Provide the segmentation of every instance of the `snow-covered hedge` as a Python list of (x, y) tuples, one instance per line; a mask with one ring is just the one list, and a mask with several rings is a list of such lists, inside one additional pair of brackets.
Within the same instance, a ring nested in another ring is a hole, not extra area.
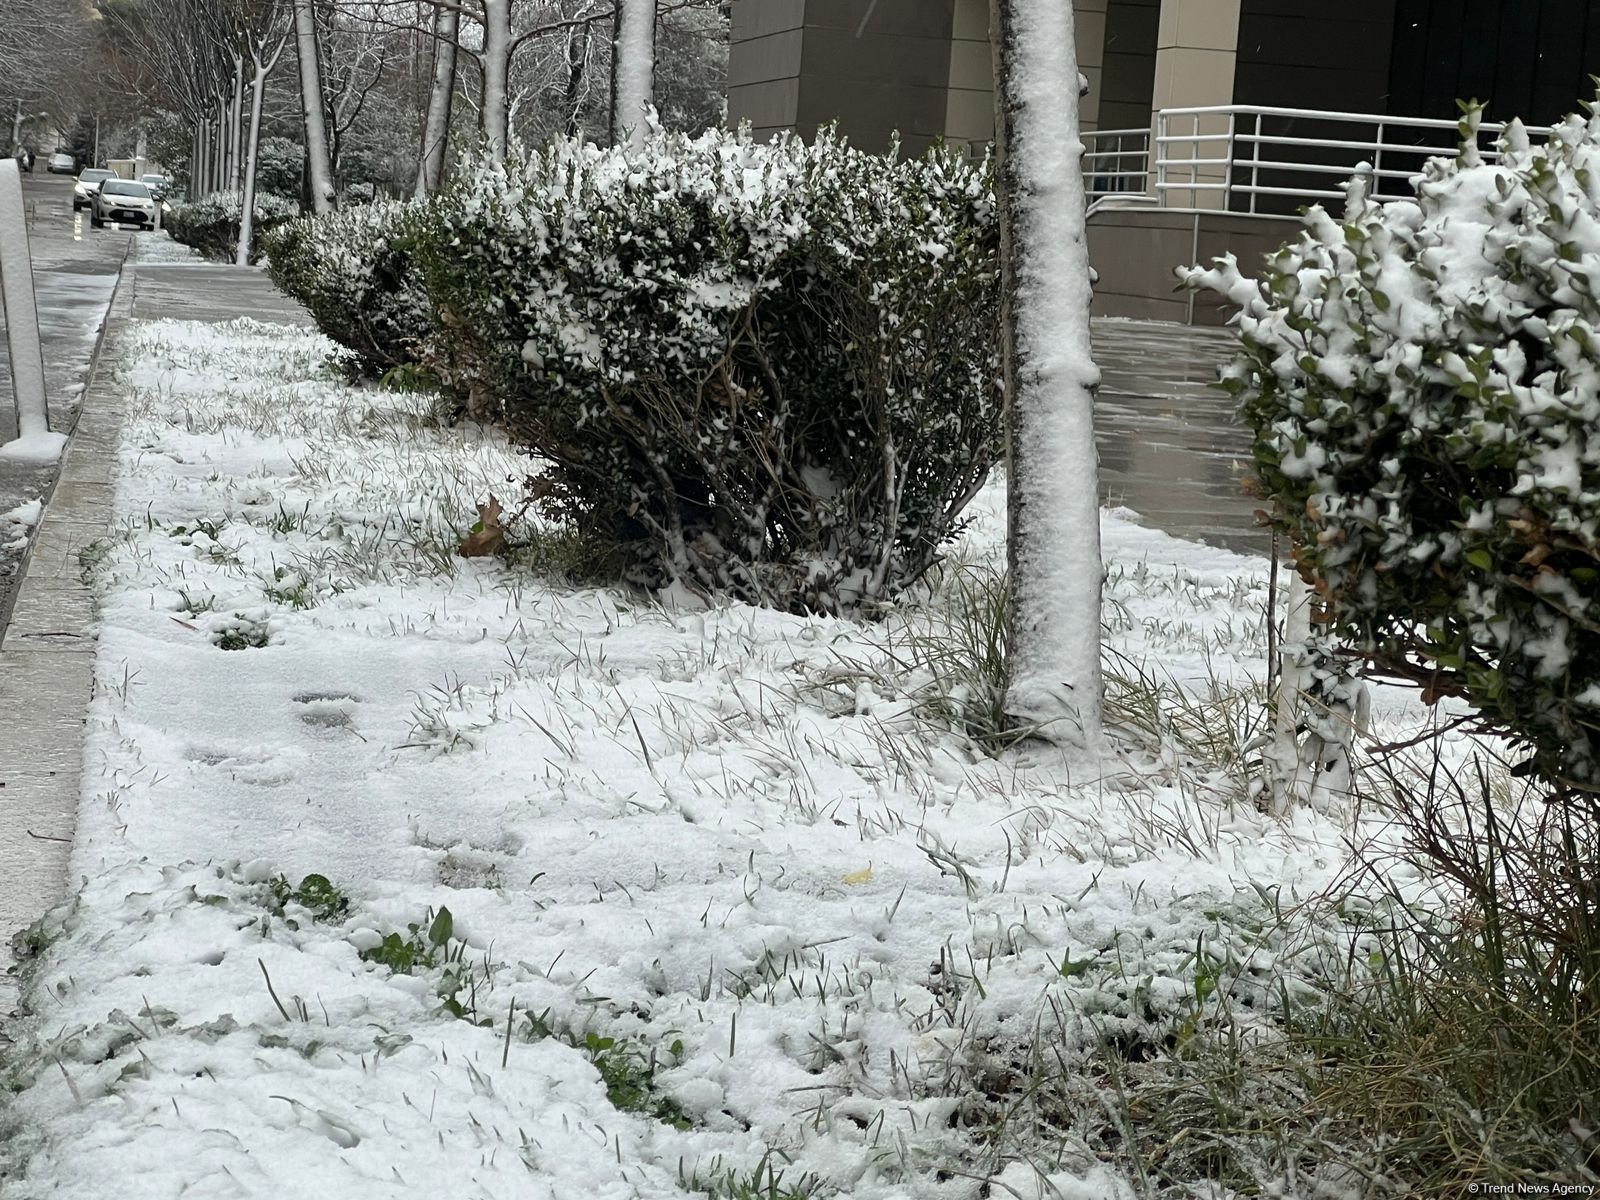
[(431, 328), (430, 307), (405, 239), (418, 219), (419, 207), (404, 202), (387, 201), (346, 209), (321, 217), (307, 217), (282, 224), (263, 240), (271, 277), (279, 288), (305, 305), (322, 332), (352, 352), (363, 370), (375, 376), (417, 359), (419, 345)]
[(948, 153), (906, 162), (856, 151), (829, 135), (756, 144), (747, 134), (714, 131), (695, 139), (659, 134), (641, 151), (605, 150), (565, 140), (501, 166), (481, 162), (437, 199), (416, 247), (442, 327), (430, 366), (507, 426), (550, 464), (541, 483), (551, 504), (617, 545), (634, 577), (646, 583), (723, 590), (764, 605), (834, 611), (876, 606), (927, 569), (987, 473), (999, 435), (997, 225), (989, 171)]
[[(242, 203), (237, 195), (223, 192), (211, 194), (193, 202), (175, 205), (163, 218), (163, 225), (175, 240), (190, 246), (208, 258), (220, 261), (232, 261), (237, 251)], [(257, 238), (279, 224), (300, 216), (299, 202), (273, 194), (259, 191), (255, 198), (253, 225)], [(252, 260), (260, 254), (258, 241)]]
[(1600, 787), (1600, 224), (1600, 118), (1569, 117), (1537, 148), (1518, 124), (1505, 130), (1499, 163), (1487, 163), (1477, 150), (1478, 114), (1469, 111), (1462, 124), (1463, 154), (1429, 163), (1413, 201), (1376, 205), (1353, 181), (1342, 222), (1316, 206), (1305, 215), (1306, 231), (1271, 258), (1259, 282), (1244, 278), (1231, 258), (1189, 277), (1237, 303), (1243, 352), (1224, 374), (1254, 435), (1257, 474), (1279, 525), (1293, 539), (1300, 568), (1325, 602), (1330, 643), (1378, 673), (1415, 681), (1429, 698), (1458, 695), (1532, 752), (1536, 769), (1549, 778)]

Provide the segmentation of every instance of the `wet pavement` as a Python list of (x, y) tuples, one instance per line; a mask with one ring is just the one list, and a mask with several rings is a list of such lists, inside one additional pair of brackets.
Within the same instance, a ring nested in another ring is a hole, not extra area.
[(1233, 399), (1210, 385), (1236, 344), (1232, 331), (1145, 321), (1105, 319), (1093, 322), (1094, 356), (1103, 373), (1095, 411), (1103, 501), (1135, 510), (1143, 523), (1183, 538), (1248, 553), (1269, 553), (1268, 534), (1254, 525), (1253, 513), (1260, 503), (1244, 496), (1241, 485), (1250, 461), (1248, 432), (1236, 421)]
[(276, 289), (263, 270), (204, 262), (186, 263), (143, 263), (133, 267), (132, 315), (139, 320), (163, 318), (213, 322), (245, 317), (273, 323), (310, 327), (311, 321), (305, 309)]
[[(72, 206), (73, 177), (47, 175), (40, 169), (22, 176), (23, 202), (27, 215), (51, 429), (69, 432), (75, 425), (95, 348), (129, 244), (130, 234), (114, 229), (93, 230), (85, 213), (74, 213)], [(0, 462), (0, 516), (50, 493), (58, 468)], [(3, 636), (22, 557), (17, 525), (9, 523), (0, 530), (0, 632)], [(3, 314), (0, 312), (0, 444), (16, 436), (17, 424)]]
[[(73, 177), (45, 175), (39, 170), (22, 176), (24, 206), (29, 215), (29, 233), (52, 429), (68, 429), (75, 418), (91, 356), (131, 235), (116, 228), (93, 230), (85, 213), (72, 212)], [(7, 349), (0, 335), (0, 442), (15, 437), (16, 425)], [(5, 327), (0, 313), (0, 333)]]

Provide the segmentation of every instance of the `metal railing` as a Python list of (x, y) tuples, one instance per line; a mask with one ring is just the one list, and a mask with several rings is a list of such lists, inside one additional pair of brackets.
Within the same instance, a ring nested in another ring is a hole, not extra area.
[[(1343, 183), (1359, 169), (1370, 179), (1371, 194), (1381, 202), (1412, 196), (1412, 182), (1429, 158), (1458, 153), (1458, 123), (1452, 120), (1236, 105), (1161, 110), (1154, 115), (1155, 138), (1144, 128), (1085, 131), (1083, 167), (1088, 201), (1097, 208), (1140, 202), (1175, 208), (1201, 208), (1251, 213), (1289, 213), (1313, 201), (1343, 199)], [(1495, 162), (1502, 123), (1484, 123), (1478, 131), (1484, 160)], [(1546, 127), (1528, 127), (1535, 140), (1549, 134)]]
[(1084, 143), (1083, 172), (1088, 200), (1092, 202), (1110, 196), (1138, 195), (1147, 192), (1150, 172), (1150, 128), (1083, 131), (1082, 138)]
[[(1450, 120), (1236, 105), (1161, 110), (1155, 116), (1155, 142), (1149, 189), (1161, 207), (1199, 207), (1239, 212), (1291, 212), (1302, 203), (1343, 197), (1342, 183), (1359, 170), (1370, 178), (1371, 194), (1380, 201), (1411, 197), (1411, 183), (1430, 157), (1454, 155), (1458, 149), (1458, 123)], [(1478, 136), (1485, 161), (1497, 160), (1496, 140), (1504, 125), (1485, 122)], [(1528, 127), (1534, 138), (1549, 134), (1546, 127)]]

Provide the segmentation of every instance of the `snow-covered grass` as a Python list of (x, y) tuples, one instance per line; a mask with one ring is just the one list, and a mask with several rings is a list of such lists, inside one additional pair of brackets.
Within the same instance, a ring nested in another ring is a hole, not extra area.
[(200, 263), (206, 260), (192, 248), (177, 241), (165, 229), (135, 232), (133, 256), (136, 263), (156, 264), (171, 263)]
[[(248, 322), (217, 326), (162, 322), (131, 334), (117, 528), (92, 558), (103, 618), (70, 904), (32, 932), (31, 1014), (15, 1031), (10, 1178), (17, 1195), (371, 1197), (979, 1197), (986, 1180), (1019, 1197), (1132, 1195), (1132, 1165), (1100, 1158), (1118, 1124), (1115, 1069), (1219, 1027), (1219, 997), (1239, 1038), (1266, 1036), (1275, 1006), (1312, 995), (1356, 941), (1283, 935), (1284, 916), (1340, 875), (1353, 828), (1308, 811), (1275, 822), (1244, 801), (1243, 749), (1260, 723), (1265, 562), (1166, 538), (1113, 511), (1103, 516), (1115, 758), (1101, 769), (1033, 746), (998, 747), (982, 722), (1005, 497), (987, 490), (951, 563), (904, 612), (875, 626), (735, 606), (672, 611), (639, 594), (575, 585), (452, 553), (486, 494), (514, 495), (528, 465), (493, 431), (438, 425), (425, 397), (344, 386), (323, 363), (331, 345), (311, 334)], [(1380, 733), (1414, 724), (1416, 711), (1400, 701), (1375, 706)], [(531, 525), (511, 531), (536, 543), (570, 535)]]

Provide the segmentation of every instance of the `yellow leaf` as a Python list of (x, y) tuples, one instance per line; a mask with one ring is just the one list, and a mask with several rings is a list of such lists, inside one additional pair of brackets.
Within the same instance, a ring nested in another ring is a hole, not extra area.
[(861, 885), (870, 881), (874, 873), (870, 864), (861, 870), (848, 873), (842, 876), (842, 883), (849, 885)]

